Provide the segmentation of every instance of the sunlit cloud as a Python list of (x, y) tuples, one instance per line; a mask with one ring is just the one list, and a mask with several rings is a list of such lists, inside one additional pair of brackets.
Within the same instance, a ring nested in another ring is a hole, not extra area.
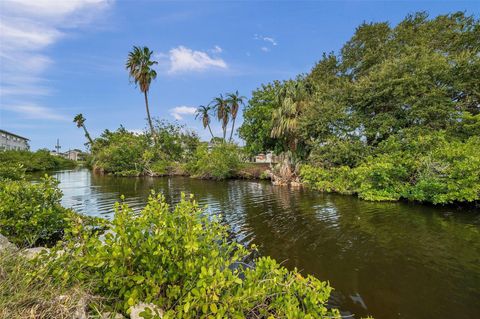
[[(46, 70), (54, 64), (53, 60), (44, 50), (66, 36), (70, 30), (90, 22), (96, 14), (111, 4), (113, 0), (70, 0), (66, 1), (50, 0), (2, 0), (0, 15), (0, 72), (2, 76), (0, 80), (0, 96), (27, 99), (34, 101), (36, 97), (50, 94), (52, 90), (47, 86), (43, 75)], [(24, 112), (29, 110), (35, 115), (31, 118), (38, 118), (39, 114), (34, 113), (39, 110), (48, 111), (32, 102), (25, 105), (17, 106), (19, 111)], [(59, 115), (47, 112), (45, 116), (50, 119), (60, 119)]]
[(260, 50), (264, 52), (269, 52), (273, 46), (277, 46), (278, 44), (274, 38), (269, 36), (264, 36), (256, 34), (255, 33), (253, 39), (258, 40), (263, 42), (267, 42), (265, 43), (268, 44), (261, 47), (260, 46)]
[(263, 36), (256, 34), (254, 36), (255, 41), (256, 40), (261, 40), (269, 43), (274, 46), (277, 46), (278, 44), (274, 38), (273, 37)]
[(25, 104), (5, 105), (0, 106), (0, 110), (10, 111), (16, 113), (20, 115), (26, 119), (45, 120), (68, 121), (72, 120), (69, 117), (59, 113), (54, 109), (34, 104), (23, 103)]
[(209, 50), (213, 53), (218, 54), (223, 52), (223, 50), (220, 46), (216, 45), (215, 45), (213, 49)]
[[(214, 57), (210, 56), (207, 52), (201, 51), (196, 51), (191, 49), (184, 46), (180, 46), (170, 50), (168, 55), (169, 63), (168, 73), (171, 74), (189, 72), (198, 72), (207, 70), (212, 69), (227, 69), (228, 67), (227, 63), (223, 59), (219, 57)], [(161, 59), (162, 54), (159, 55)], [(217, 48), (218, 53), (220, 53)], [(218, 47), (220, 50), (222, 49)]]
[(182, 120), (184, 115), (194, 115), (196, 111), (196, 109), (195, 107), (183, 106), (180, 106), (170, 109), (170, 114), (177, 120)]

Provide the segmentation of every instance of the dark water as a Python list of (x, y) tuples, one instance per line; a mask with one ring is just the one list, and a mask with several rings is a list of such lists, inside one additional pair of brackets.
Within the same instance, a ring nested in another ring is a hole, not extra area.
[(269, 255), (284, 263), (288, 268), (296, 267), (323, 280), (328, 280), (335, 289), (334, 301), (341, 309), (355, 314), (356, 319), (369, 314), (377, 318), (480, 318), (480, 212), (400, 203), (374, 203), (362, 201), (352, 196), (333, 195), (272, 185), (267, 182), (237, 180), (217, 182), (177, 177), (171, 178), (119, 178), (93, 175), (87, 170), (57, 172), (53, 174), (61, 181), (60, 186), (64, 194), (63, 204), (85, 214), (98, 215), (112, 215), (112, 204), (123, 194), (134, 209), (142, 209), (151, 188), (163, 192), (169, 202), (174, 203), (179, 201), (181, 192), (193, 193), (201, 204), (207, 204), (211, 213), (222, 212), (240, 241), (247, 243), (255, 243), (262, 254)]

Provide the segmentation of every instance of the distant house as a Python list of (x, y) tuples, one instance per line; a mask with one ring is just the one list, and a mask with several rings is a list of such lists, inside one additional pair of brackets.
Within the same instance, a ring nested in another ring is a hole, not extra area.
[(265, 154), (263, 153), (261, 153), (254, 157), (254, 162), (259, 163), (277, 163), (278, 161), (278, 159), (276, 155), (271, 152), (269, 152)]
[(29, 150), (29, 147), (30, 148), (28, 143), (29, 139), (13, 133), (0, 129), (0, 150)]
[(72, 149), (74, 150), (70, 150), (64, 153), (63, 152), (63, 156), (67, 159), (74, 160), (72, 161), (77, 161), (82, 159), (82, 153), (81, 151), (77, 149)]

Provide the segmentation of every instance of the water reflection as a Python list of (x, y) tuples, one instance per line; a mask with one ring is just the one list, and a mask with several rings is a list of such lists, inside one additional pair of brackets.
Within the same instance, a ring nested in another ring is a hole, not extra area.
[(272, 256), (290, 268), (296, 267), (323, 280), (329, 280), (336, 289), (333, 302), (360, 317), (370, 314), (378, 318), (476, 318), (480, 311), (480, 213), (473, 211), (454, 211), (450, 208), (440, 208), (402, 203), (369, 203), (350, 196), (332, 195), (273, 186), (264, 182), (235, 180), (216, 182), (177, 177), (173, 178), (115, 178), (108, 176), (93, 175), (87, 170), (59, 171), (55, 175), (61, 182), (60, 186), (64, 194), (63, 204), (85, 214), (111, 216), (113, 203), (124, 193), (127, 202), (136, 211), (143, 207), (151, 189), (163, 192), (168, 202), (173, 204), (179, 201), (182, 192), (195, 194), (201, 205), (208, 205), (208, 212), (215, 214), (222, 212), (226, 221), (232, 228), (238, 239), (243, 242), (257, 244), (261, 253)]

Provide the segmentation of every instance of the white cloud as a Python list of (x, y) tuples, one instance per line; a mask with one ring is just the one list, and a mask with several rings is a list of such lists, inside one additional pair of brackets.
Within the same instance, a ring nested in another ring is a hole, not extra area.
[(69, 121), (70, 118), (62, 114), (60, 114), (54, 110), (50, 108), (33, 104), (24, 103), (26, 104), (7, 105), (3, 105), (0, 109), (14, 112), (21, 115), (26, 119), (47, 120)]
[(254, 38), (255, 40), (259, 40), (263, 41), (268, 42), (272, 45), (275, 46), (277, 46), (278, 43), (276, 41), (273, 37), (258, 35), (259, 34), (254, 34)]
[(216, 44), (212, 50), (209, 50), (213, 53), (217, 53), (216, 54), (224, 52), (223, 51), (223, 49), (219, 46), (217, 45)]
[(169, 51), (169, 58), (170, 64), (168, 72), (169, 74), (178, 73), (192, 71), (202, 71), (213, 68), (222, 69), (228, 68), (227, 63), (223, 59), (216, 57), (216, 58), (209, 56), (206, 52), (202, 51), (195, 51), (184, 46), (180, 46)]
[(277, 46), (278, 44), (274, 38), (273, 37), (258, 35), (259, 34), (254, 34), (254, 38), (255, 40), (259, 40), (267, 43), (270, 46), (263, 46), (259, 49), (263, 51), (263, 52), (267, 52), (271, 51), (271, 46)]
[(270, 37), (263, 37), (263, 40), (267, 42), (270, 42), (273, 46), (277, 46), (277, 43), (274, 38)]
[(183, 115), (194, 115), (196, 111), (196, 109), (195, 107), (183, 106), (180, 106), (170, 109), (170, 114), (177, 120), (181, 120), (183, 119)]
[[(0, 72), (2, 76), (0, 80), (1, 96), (17, 97), (34, 100), (37, 96), (48, 95), (51, 91), (46, 84), (42, 74), (55, 62), (43, 51), (66, 36), (70, 30), (90, 22), (94, 16), (110, 5), (114, 0), (0, 0)], [(35, 117), (41, 116), (40, 111), (45, 111), (47, 119), (61, 119), (58, 115), (49, 113), (48, 109), (37, 106), (33, 101), (18, 108), (19, 112), (25, 112), (30, 110)]]

